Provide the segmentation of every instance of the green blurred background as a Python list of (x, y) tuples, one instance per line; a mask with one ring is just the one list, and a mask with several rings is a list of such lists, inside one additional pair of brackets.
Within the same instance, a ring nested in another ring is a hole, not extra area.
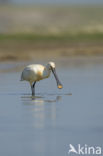
[(47, 58), (52, 59), (67, 57), (87, 56), (91, 57), (92, 56), (103, 56), (103, 16), (102, 18), (103, 12), (103, 2), (100, 0), (98, 2), (94, 0), (88, 1), (75, 0), (71, 1), (64, 0), (64, 1), (60, 0), (56, 1), (42, 0), (37, 1), (35, 0), (23, 0), (19, 1), (15, 0), (0, 0), (0, 61), (20, 61), (40, 59)]

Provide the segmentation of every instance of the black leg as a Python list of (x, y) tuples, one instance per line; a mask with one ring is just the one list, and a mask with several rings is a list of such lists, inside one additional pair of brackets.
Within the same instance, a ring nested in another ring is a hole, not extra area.
[(35, 88), (36, 80), (32, 85), (31, 87), (32, 91), (32, 96), (36, 95), (35, 94)]
[(33, 89), (35, 87), (36, 81), (33, 83)]

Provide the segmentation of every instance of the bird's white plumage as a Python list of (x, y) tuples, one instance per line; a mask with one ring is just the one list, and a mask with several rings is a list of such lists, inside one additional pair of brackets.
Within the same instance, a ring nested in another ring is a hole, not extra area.
[(50, 72), (51, 72), (48, 67), (38, 64), (32, 64), (34, 65), (30, 65), (24, 68), (24, 69), (21, 76), (21, 81), (25, 80), (30, 82), (31, 83), (35, 81), (37, 81), (41, 80), (45, 78), (48, 78), (50, 76)]
[(61, 89), (62, 87), (62, 85), (59, 80), (56, 74), (55, 65), (55, 63), (54, 62), (50, 62), (45, 66), (38, 64), (28, 65), (30, 66), (25, 67), (23, 71), (22, 72), (21, 77), (21, 81), (25, 81), (24, 80), (29, 82), (31, 86), (32, 94), (33, 95), (35, 95), (35, 90), (34, 92), (35, 86), (35, 84), (36, 82), (49, 77), (51, 72), (52, 71), (55, 77), (57, 84), (58, 88)]

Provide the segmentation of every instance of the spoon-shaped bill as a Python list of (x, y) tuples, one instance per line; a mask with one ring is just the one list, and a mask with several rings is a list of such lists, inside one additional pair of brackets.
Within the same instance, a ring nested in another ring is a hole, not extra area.
[(55, 68), (52, 68), (52, 71), (56, 80), (58, 88), (60, 89), (64, 88), (63, 87), (60, 81), (59, 80), (58, 76), (57, 76)]

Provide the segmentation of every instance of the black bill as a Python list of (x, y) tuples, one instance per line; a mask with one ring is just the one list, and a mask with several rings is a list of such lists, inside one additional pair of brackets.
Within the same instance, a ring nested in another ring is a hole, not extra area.
[(64, 88), (63, 87), (60, 81), (59, 80), (58, 76), (57, 76), (55, 68), (52, 68), (52, 71), (56, 80), (58, 88), (60, 89)]

